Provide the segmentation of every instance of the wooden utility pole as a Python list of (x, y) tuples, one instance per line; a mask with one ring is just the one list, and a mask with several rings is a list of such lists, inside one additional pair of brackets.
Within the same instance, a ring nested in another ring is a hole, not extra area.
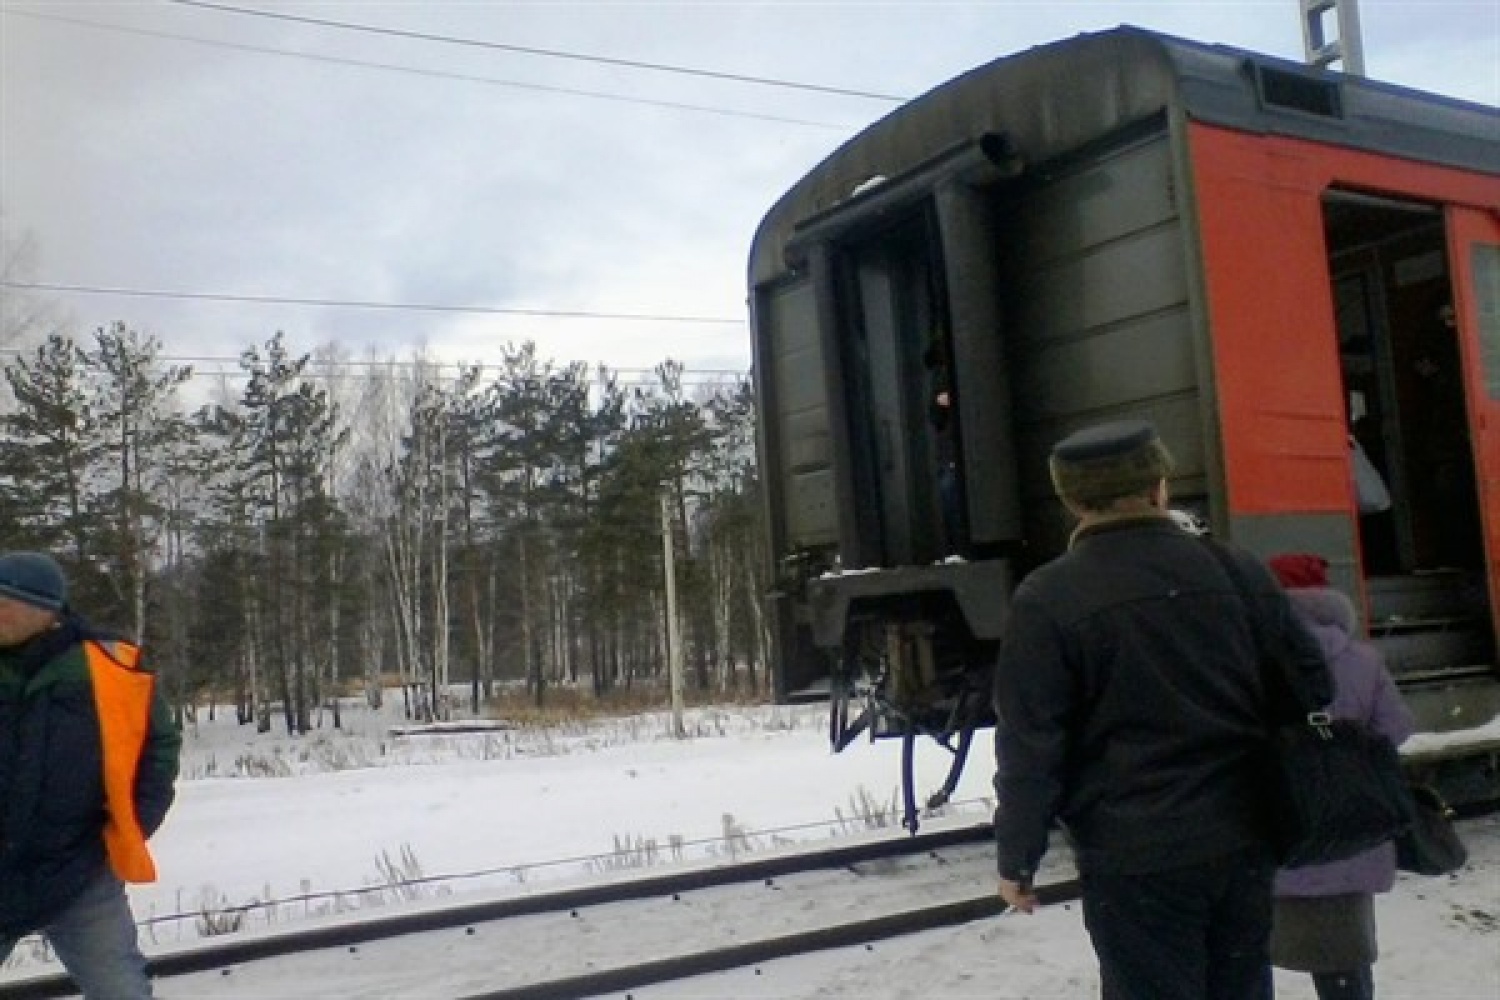
[(660, 513), (663, 550), (667, 624), (667, 646), (673, 734), (677, 738), (685, 738), (686, 732), (683, 717), (683, 663), (681, 633), (677, 603), (673, 535), (668, 490), (665, 486), (660, 493)]
[[(1357, 0), (1299, 0), (1302, 13), (1302, 24), (1306, 61), (1311, 65), (1327, 68), (1334, 62), (1341, 62), (1340, 69), (1348, 75), (1365, 76), (1365, 71)], [(1332, 36), (1325, 30), (1330, 12), (1335, 30)]]

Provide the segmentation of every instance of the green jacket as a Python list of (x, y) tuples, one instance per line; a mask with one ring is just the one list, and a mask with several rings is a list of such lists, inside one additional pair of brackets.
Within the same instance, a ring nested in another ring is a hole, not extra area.
[[(104, 835), (108, 816), (105, 782), (106, 754), (96, 696), (83, 644), (89, 639), (105, 638), (76, 617), (68, 616), (57, 627), (17, 648), (0, 648), (0, 938), (39, 930), (64, 908), (109, 864)], [(164, 698), (152, 689), (145, 733), (136, 763), (133, 802), (139, 833), (149, 837), (161, 824), (173, 799), (182, 740)]]

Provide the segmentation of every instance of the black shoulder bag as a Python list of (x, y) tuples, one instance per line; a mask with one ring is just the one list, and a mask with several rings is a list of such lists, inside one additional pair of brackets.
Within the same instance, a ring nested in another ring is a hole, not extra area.
[(1269, 809), (1278, 861), (1285, 868), (1342, 860), (1396, 837), (1410, 826), (1412, 807), (1394, 744), (1357, 721), (1331, 718), (1324, 706), (1309, 704), (1280, 630), (1267, 628), (1259, 615), (1247, 580), (1231, 554), (1210, 541), (1208, 546), (1222, 564), (1250, 614), (1270, 704), (1267, 778)]
[(1451, 874), (1467, 863), (1468, 853), (1452, 822), (1454, 812), (1435, 789), (1424, 785), (1416, 785), (1409, 788), (1415, 806), (1411, 826), (1396, 838), (1398, 869), (1432, 877)]

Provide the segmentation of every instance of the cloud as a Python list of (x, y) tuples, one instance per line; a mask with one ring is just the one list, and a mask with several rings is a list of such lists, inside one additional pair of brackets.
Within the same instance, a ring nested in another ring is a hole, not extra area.
[[(450, 304), (510, 309), (743, 318), (745, 256), (760, 216), (799, 175), (893, 105), (882, 101), (325, 28), (175, 5), (6, 3), (0, 22), (0, 201), (8, 233), (34, 233), (40, 253), (36, 279), (58, 283), (351, 301)], [(259, 5), (266, 11), (896, 95), (916, 95), (977, 64), (1035, 45), (1124, 22), (1300, 59), (1301, 33), (1291, 0), (1223, 3), (738, 3), (403, 5), (352, 3)], [(503, 342), (536, 339), (544, 356), (642, 368), (670, 356), (697, 367), (747, 367), (751, 348), (744, 323), (700, 324), (72, 296), (65, 302), (85, 330), (118, 318), (159, 336), (175, 355), (233, 355), (282, 328), (298, 350), (334, 342), (350, 350), (494, 361)], [(1438, 3), (1364, 6), (1367, 64), (1392, 81), (1493, 103), (1500, 99), (1500, 4)], [(160, 33), (220, 41), (228, 48), (160, 37)], [(352, 61), (404, 66), (410, 73), (355, 65)], [(718, 108), (718, 115), (664, 104)], [(125, 34), (69, 21), (115, 25)]]

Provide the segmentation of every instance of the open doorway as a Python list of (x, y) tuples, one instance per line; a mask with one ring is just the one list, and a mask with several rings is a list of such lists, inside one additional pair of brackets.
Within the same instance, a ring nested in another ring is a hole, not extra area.
[(1481, 662), (1491, 654), (1479, 491), (1466, 400), (1443, 213), (1436, 205), (1334, 190), (1324, 196), (1323, 209), (1346, 407), (1351, 433), (1385, 481), (1391, 499), (1388, 509), (1359, 514), (1360, 557), (1373, 636), (1403, 634), (1391, 651), (1397, 672), (1418, 672), (1444, 664)]
[(965, 531), (962, 516), (962, 484), (958, 461), (960, 433), (952, 340), (946, 316), (936, 227), (930, 213), (919, 212), (845, 246), (840, 295), (848, 331), (840, 338), (849, 397), (850, 438), (860, 530), (868, 549), (886, 566), (930, 563), (956, 550)]
[(1389, 511), (1361, 516), (1361, 536), (1366, 576), (1450, 569), (1477, 570), (1483, 566), (1477, 484), (1466, 408), (1442, 213), (1434, 206), (1336, 191), (1326, 196), (1324, 208), (1347, 409), (1352, 434), (1387, 481), (1393, 501)]

